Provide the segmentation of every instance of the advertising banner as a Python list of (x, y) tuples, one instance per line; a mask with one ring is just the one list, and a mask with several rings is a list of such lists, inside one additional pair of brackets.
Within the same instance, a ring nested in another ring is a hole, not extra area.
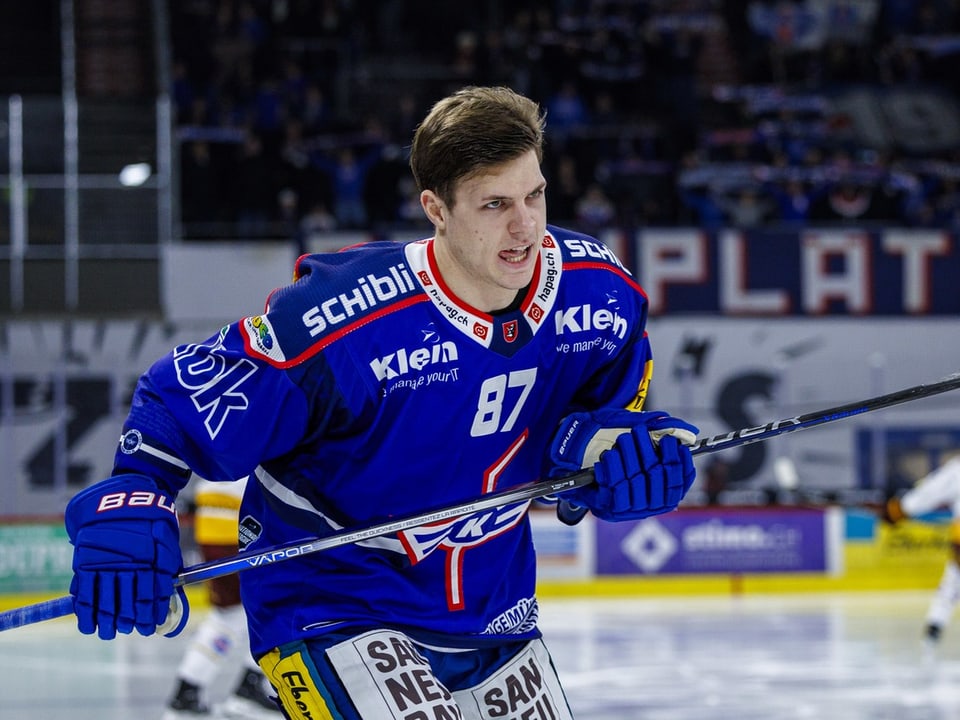
[(839, 572), (842, 537), (842, 519), (835, 518), (831, 510), (819, 509), (783, 508), (760, 509), (707, 508), (683, 510), (634, 522), (597, 523), (597, 575), (649, 575), (727, 573)]
[(0, 526), (0, 593), (66, 591), (72, 578), (71, 564), (73, 551), (62, 525), (44, 524)]
[(640, 282), (649, 297), (652, 314), (689, 312), (764, 317), (803, 316), (954, 315), (960, 311), (960, 296), (955, 290), (955, 279), (960, 271), (960, 248), (949, 233), (937, 230), (885, 229), (879, 232), (854, 227), (795, 230), (726, 230), (710, 233), (698, 228), (644, 229), (635, 235), (634, 262)]

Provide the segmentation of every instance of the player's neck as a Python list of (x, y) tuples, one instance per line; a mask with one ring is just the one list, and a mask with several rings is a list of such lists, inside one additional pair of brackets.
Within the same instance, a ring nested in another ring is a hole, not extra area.
[(489, 312), (490, 315), (495, 316), (502, 315), (516, 311), (520, 308), (530, 286), (529, 285), (519, 290), (511, 303), (499, 309), (493, 310)]

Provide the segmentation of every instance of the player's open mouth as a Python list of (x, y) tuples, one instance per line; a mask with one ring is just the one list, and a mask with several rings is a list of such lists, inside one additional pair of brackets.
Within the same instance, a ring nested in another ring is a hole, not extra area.
[(510, 263), (521, 263), (528, 257), (531, 244), (509, 249), (500, 252), (500, 258)]

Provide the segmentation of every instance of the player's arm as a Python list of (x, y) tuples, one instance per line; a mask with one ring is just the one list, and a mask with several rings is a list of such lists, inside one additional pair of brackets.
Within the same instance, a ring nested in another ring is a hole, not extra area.
[(260, 463), (288, 452), (302, 437), (306, 428), (310, 402), (305, 389), (295, 382), (290, 373), (246, 353), (238, 328), (235, 324), (201, 344), (182, 345), (155, 363), (138, 382), (123, 429), (122, 441), (115, 455), (115, 470), (140, 472), (154, 477), (177, 492), (185, 485), (192, 471), (209, 480), (231, 480), (251, 474)]
[(904, 493), (888, 498), (881, 509), (881, 517), (886, 523), (895, 524), (905, 519), (916, 517), (940, 508), (955, 506), (960, 498), (960, 457), (955, 457), (938, 467), (922, 478), (911, 488)]
[(632, 334), (620, 349), (579, 391), (576, 398), (577, 407), (560, 423), (549, 451), (549, 475), (555, 476), (593, 467), (596, 482), (565, 494), (558, 501), (558, 517), (567, 524), (577, 523), (588, 510), (606, 520), (624, 520), (641, 518), (675, 509), (692, 485), (696, 475), (690, 448), (696, 441), (697, 428), (664, 412), (642, 411), (653, 370), (652, 352), (645, 328), (646, 300), (637, 292)]
[[(146, 636), (160, 630), (172, 635), (182, 630), (186, 616), (186, 597), (175, 590), (174, 581), (182, 566), (174, 501), (193, 471), (212, 479), (230, 479), (249, 474), (261, 461), (286, 453), (304, 434), (308, 405), (303, 393), (281, 370), (246, 356), (241, 346), (231, 343), (229, 330), (201, 345), (181, 346), (150, 368), (137, 385), (116, 455), (113, 476), (78, 493), (65, 508), (65, 525), (74, 549), (72, 593), (80, 631), (107, 639), (134, 629)], [(167, 618), (172, 598), (179, 598), (183, 617)]]

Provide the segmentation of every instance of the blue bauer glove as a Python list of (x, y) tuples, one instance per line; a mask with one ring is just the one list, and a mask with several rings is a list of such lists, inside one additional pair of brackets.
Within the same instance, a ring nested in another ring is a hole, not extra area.
[(617, 409), (603, 409), (598, 411), (573, 413), (562, 420), (550, 448), (551, 477), (573, 473), (592, 466), (595, 472), (595, 482), (562, 494), (558, 508), (559, 518), (570, 525), (580, 520), (587, 509), (601, 519), (612, 521), (639, 519), (674, 510), (693, 484), (696, 474), (690, 448), (696, 441), (699, 428), (662, 412), (634, 412)]
[(176, 635), (185, 627), (188, 616), (187, 600), (182, 586), (174, 587), (174, 581), (182, 566), (178, 523), (172, 498), (149, 477), (132, 473), (112, 477), (83, 490), (71, 499), (65, 511), (65, 527), (74, 548), (73, 564), (74, 576), (70, 588), (79, 630), (85, 634), (97, 633), (101, 639), (113, 639), (117, 633), (130, 634), (134, 628), (142, 635), (151, 635), (158, 631), (169, 637)]

